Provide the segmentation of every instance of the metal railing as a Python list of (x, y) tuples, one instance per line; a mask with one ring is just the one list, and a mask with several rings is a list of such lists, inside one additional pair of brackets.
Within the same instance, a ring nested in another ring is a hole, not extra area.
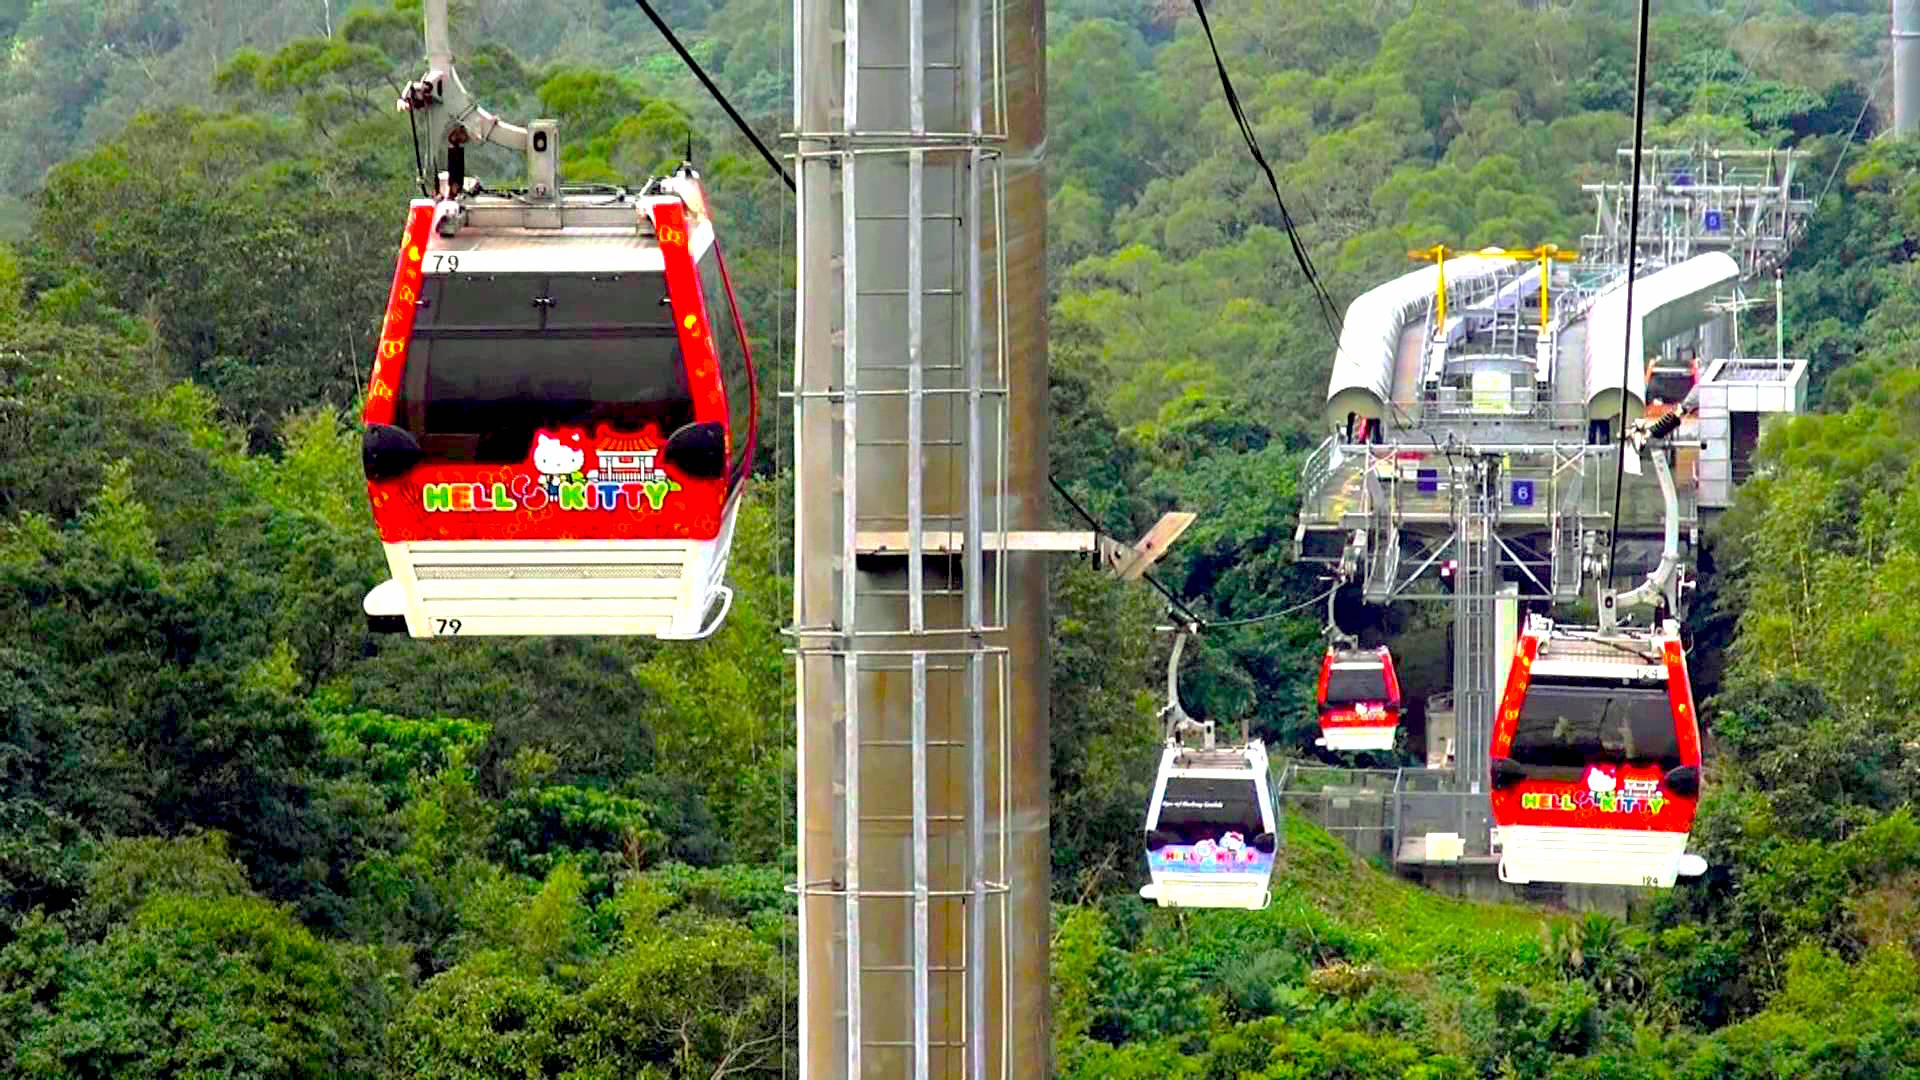
[[(1502, 518), (1528, 520), (1530, 515), (1572, 514), (1601, 525), (1612, 516), (1619, 447), (1615, 441), (1595, 446), (1569, 439), (1507, 444), (1481, 441), (1471, 448), (1434, 441), (1364, 444), (1344, 443), (1331, 436), (1307, 456), (1300, 473), (1301, 514), (1308, 527), (1338, 527), (1348, 516), (1384, 516), (1394, 521), (1422, 515), (1446, 516), (1453, 511), (1462, 468), (1473, 453), (1499, 456), (1498, 512)], [(1628, 473), (1620, 516), (1628, 524), (1663, 521), (1663, 499), (1650, 474), (1636, 477)], [(1689, 487), (1679, 493), (1683, 524), (1697, 519), (1697, 494)]]
[[(1488, 795), (1457, 790), (1457, 779), (1452, 768), (1347, 769), (1294, 762), (1283, 768), (1274, 790), (1282, 808), (1304, 813), (1362, 858), (1379, 858), (1391, 863), (1428, 861), (1420, 853), (1429, 834), (1451, 834), (1464, 839), (1463, 859), (1474, 860), (1491, 858)], [(1410, 853), (1420, 857), (1409, 859), (1408, 841), (1420, 841)], [(1432, 861), (1445, 864), (1456, 860), (1443, 858)]]
[(1289, 762), (1274, 789), (1282, 809), (1294, 808), (1311, 816), (1322, 828), (1345, 842), (1350, 850), (1363, 857), (1393, 859), (1394, 810), (1401, 769), (1345, 769), (1307, 765)]
[(1588, 419), (1585, 403), (1555, 402), (1549, 393), (1530, 383), (1499, 391), (1443, 386), (1424, 388), (1419, 401), (1422, 419), (1439, 419), (1451, 422), (1476, 422), (1514, 430), (1511, 435), (1490, 432), (1504, 441), (1534, 440), (1546, 433), (1544, 429), (1562, 429), (1583, 432)]

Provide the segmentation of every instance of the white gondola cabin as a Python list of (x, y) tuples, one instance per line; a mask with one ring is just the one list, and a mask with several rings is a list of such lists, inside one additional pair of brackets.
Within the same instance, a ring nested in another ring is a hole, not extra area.
[(741, 491), (752, 468), (758, 401), (747, 339), (698, 177), (685, 168), (635, 194), (565, 194), (549, 205), (487, 195), (415, 202), (410, 211), (364, 415), (364, 463), (372, 507), (393, 577), (369, 593), (364, 608), (374, 626), (422, 637), (485, 635), (646, 635), (687, 640), (715, 631), (732, 601), (724, 579)]
[(1196, 750), (1171, 744), (1164, 749), (1145, 825), (1146, 847), (1151, 883), (1141, 889), (1142, 896), (1166, 907), (1262, 909), (1270, 902), (1269, 884), (1277, 856), (1278, 832), (1265, 748), (1256, 740), (1245, 746)]
[[(1261, 909), (1269, 902), (1268, 888), (1278, 851), (1278, 825), (1264, 744), (1242, 734), (1240, 746), (1216, 746), (1212, 721), (1194, 721), (1181, 706), (1178, 691), (1178, 667), (1188, 638), (1197, 636), (1198, 625), (1184, 626), (1169, 657), (1166, 686), (1167, 702), (1160, 714), (1165, 724), (1164, 744), (1143, 831), (1151, 882), (1140, 890), (1142, 897), (1165, 907)], [(1183, 738), (1198, 735), (1199, 747), (1184, 746)]]

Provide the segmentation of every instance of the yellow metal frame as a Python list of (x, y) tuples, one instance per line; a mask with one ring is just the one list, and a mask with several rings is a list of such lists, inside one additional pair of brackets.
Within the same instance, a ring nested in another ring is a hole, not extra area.
[(1561, 248), (1548, 242), (1531, 248), (1507, 249), (1496, 247), (1481, 248), (1476, 254), (1491, 257), (1504, 257), (1537, 262), (1540, 268), (1539, 297), (1540, 333), (1546, 334), (1549, 318), (1549, 282), (1551, 274), (1551, 264), (1556, 261), (1566, 262), (1576, 260), (1579, 254), (1577, 250)]
[(1408, 254), (1411, 259), (1434, 262), (1438, 272), (1438, 280), (1436, 289), (1435, 322), (1437, 328), (1444, 328), (1446, 313), (1446, 298), (1444, 264), (1449, 252), (1458, 253), (1456, 249), (1451, 249), (1443, 244), (1436, 244), (1426, 249), (1409, 251)]
[[(1549, 284), (1552, 263), (1575, 261), (1580, 254), (1574, 249), (1563, 249), (1554, 244), (1548, 243), (1529, 248), (1509, 249), (1493, 246), (1485, 247), (1469, 253), (1487, 257), (1501, 257), (1538, 262), (1541, 270), (1539, 298), (1540, 332), (1545, 334), (1549, 318)], [(1444, 263), (1450, 254), (1462, 254), (1461, 249), (1451, 248), (1443, 244), (1436, 244), (1428, 248), (1408, 251), (1410, 259), (1435, 263), (1438, 273), (1436, 289), (1435, 320), (1437, 327), (1444, 327), (1446, 316), (1446, 297)]]

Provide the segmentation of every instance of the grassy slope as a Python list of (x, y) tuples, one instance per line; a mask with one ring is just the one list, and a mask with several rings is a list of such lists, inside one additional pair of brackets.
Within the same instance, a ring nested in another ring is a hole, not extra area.
[(1784, 960), (1783, 989), (1760, 1014), (1705, 1032), (1688, 1006), (1715, 977), (1695, 963), (1692, 928), (1653, 936), (1596, 919), (1601, 925), (1523, 904), (1454, 900), (1379, 871), (1304, 817), (1288, 815), (1286, 858), (1265, 911), (1164, 911), (1125, 896), (1108, 897), (1100, 906), (1059, 908), (1054, 958), (1057, 1075), (1071, 1079), (1405, 1077), (1415, 1080), (1478, 1076), (1730, 1078), (1920, 1076), (1920, 975), (1914, 955), (1899, 947), (1870, 947), (1855, 963), (1806, 945)]
[(1055, 945), (1057, 1056), (1061, 1076), (1236, 1076), (1247, 1066), (1283, 1061), (1312, 1072), (1343, 1072), (1325, 1053), (1371, 1061), (1390, 1075), (1453, 1075), (1481, 1055), (1466, 1011), (1494, 985), (1538, 979), (1543, 968), (1542, 923), (1556, 918), (1533, 908), (1450, 899), (1373, 868), (1303, 816), (1288, 815), (1285, 860), (1274, 881), (1272, 905), (1260, 912), (1159, 910), (1132, 898), (1111, 898), (1099, 908), (1062, 907)]

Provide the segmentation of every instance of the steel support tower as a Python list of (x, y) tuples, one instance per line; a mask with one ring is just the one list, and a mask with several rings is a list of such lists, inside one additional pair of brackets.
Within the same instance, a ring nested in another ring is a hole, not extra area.
[(1911, 137), (1920, 126), (1920, 0), (1891, 0), (1891, 63), (1893, 75), (1893, 135), (1903, 138)]
[(1813, 203), (1795, 180), (1795, 169), (1805, 154), (1785, 149), (1722, 149), (1698, 147), (1644, 149), (1641, 160), (1641, 213), (1636, 243), (1628, 238), (1633, 166), (1632, 149), (1618, 149), (1616, 159), (1621, 175), (1612, 181), (1581, 186), (1595, 201), (1595, 230), (1582, 238), (1583, 257), (1624, 267), (1631, 246), (1638, 265), (1669, 265), (1708, 251), (1725, 251), (1737, 260), (1747, 280), (1764, 275), (1783, 263), (1812, 215)]
[[(793, 416), (796, 434), (794, 650), (797, 666), (801, 1058), (804, 1077), (998, 1077), (1047, 1075), (1046, 604), (1044, 555), (1006, 553), (996, 538), (1044, 524), (1046, 460), (1042, 5), (969, 0), (795, 0), (795, 131), (799, 276)], [(905, 551), (875, 551), (862, 536), (905, 534)]]
[[(1447, 604), (1452, 617), (1453, 766), (1436, 791), (1422, 792), (1429, 805), (1449, 793), (1457, 797), (1450, 811), (1422, 821), (1460, 833), (1468, 860), (1491, 858), (1487, 771), (1492, 722), (1505, 672), (1497, 627), (1502, 590), (1509, 582), (1529, 582), (1532, 599), (1577, 600), (1594, 538), (1611, 525), (1612, 467), (1618, 447), (1581, 445), (1581, 429), (1546, 423), (1530, 429), (1517, 421), (1503, 434), (1536, 440), (1493, 443), (1411, 441), (1418, 431), (1401, 432), (1404, 442), (1345, 448), (1342, 462), (1317, 475), (1310, 460), (1295, 557), (1339, 563), (1371, 604), (1423, 601)], [(1645, 494), (1630, 489), (1625, 514), (1630, 534), (1647, 532)], [(1515, 491), (1520, 486), (1530, 491), (1523, 504), (1516, 504)], [(1350, 501), (1333, 492), (1342, 487), (1356, 497)], [(1411, 474), (1404, 462), (1418, 460)]]
[[(1456, 790), (1475, 796), (1484, 789), (1499, 678), (1495, 640), (1495, 591), (1500, 580), (1498, 553), (1499, 470), (1496, 459), (1481, 457), (1469, 460), (1459, 471), (1465, 474), (1457, 494), (1455, 547), (1458, 553), (1454, 600), (1455, 640), (1454, 687), (1456, 718)], [(1472, 800), (1460, 819), (1467, 850), (1486, 850), (1489, 816), (1480, 800)]]

